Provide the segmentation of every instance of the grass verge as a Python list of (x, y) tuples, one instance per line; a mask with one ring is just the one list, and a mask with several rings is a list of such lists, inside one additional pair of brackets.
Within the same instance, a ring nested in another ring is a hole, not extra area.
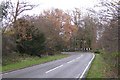
[(68, 55), (64, 54), (56, 54), (58, 55), (50, 56), (46, 56), (41, 58), (37, 57), (30, 57), (20, 61), (20, 62), (10, 64), (3, 66), (2, 67), (2, 72), (5, 72), (19, 69), (31, 66), (35, 65), (40, 64), (51, 61), (63, 58), (68, 57)]
[(100, 54), (96, 54), (96, 56), (93, 62), (92, 63), (92, 64), (89, 71), (88, 70), (87, 78), (107, 78), (108, 77), (107, 74), (109, 73), (110, 69), (110, 67), (106, 64), (104, 60)]

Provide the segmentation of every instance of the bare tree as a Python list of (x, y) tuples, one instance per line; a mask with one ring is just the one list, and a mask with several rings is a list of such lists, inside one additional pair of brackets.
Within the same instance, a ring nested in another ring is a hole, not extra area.
[(81, 10), (79, 8), (75, 8), (75, 10), (73, 10), (71, 15), (72, 17), (72, 22), (78, 27), (80, 27), (81, 19)]
[(120, 1), (118, 0), (111, 1), (109, 0), (100, 0), (99, 3), (100, 4), (95, 5), (95, 8), (99, 8), (99, 11), (95, 11), (97, 10), (90, 8), (92, 9), (86, 9), (91, 12), (92, 15), (97, 16), (98, 16), (99, 20), (102, 22), (108, 22), (112, 19), (118, 19), (118, 14), (119, 16), (120, 7), (119, 9), (120, 5), (119, 7)]
[[(32, 10), (36, 5), (29, 4), (28, 2), (21, 2), (18, 0), (16, 4), (17, 5), (12, 5), (14, 4), (10, 1), (6, 2), (6, 4), (9, 8), (7, 10), (3, 10), (6, 11), (7, 14), (5, 19), (4, 20), (4, 24), (5, 24), (3, 28), (4, 28), (3, 34), (5, 31), (7, 27), (8, 29), (11, 25), (14, 29), (17, 27), (16, 19), (17, 20), (21, 13), (26, 12), (24, 11)], [(6, 26), (6, 24), (7, 24), (7, 25)], [(17, 32), (17, 31), (16, 30), (16, 32)]]
[[(19, 0), (18, 0), (15, 8), (15, 11), (12, 12), (12, 15), (14, 19), (13, 23), (14, 22), (15, 23), (18, 16), (25, 11), (30, 10), (31, 10), (36, 6), (34, 5), (29, 4), (26, 2), (19, 2)], [(13, 8), (14, 8), (14, 7), (13, 6)]]

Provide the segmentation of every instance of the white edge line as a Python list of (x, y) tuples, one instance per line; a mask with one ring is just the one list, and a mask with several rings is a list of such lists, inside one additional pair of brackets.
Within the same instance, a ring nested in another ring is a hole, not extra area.
[(54, 70), (63, 66), (64, 65), (59, 65), (61, 66), (56, 67), (45, 72), (46, 73), (48, 73)]
[(81, 79), (84, 75), (86, 71), (90, 65), (92, 61), (95, 57), (95, 56), (92, 52), (93, 56), (91, 60), (86, 67), (83, 72), (81, 76), (80, 75), (80, 74), (76, 77), (79, 78), (79, 75)]

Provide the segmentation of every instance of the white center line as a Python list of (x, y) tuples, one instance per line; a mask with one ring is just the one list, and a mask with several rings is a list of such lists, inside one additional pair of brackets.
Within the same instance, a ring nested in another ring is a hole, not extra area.
[(68, 62), (66, 63), (70, 63), (73, 62), (78, 59), (80, 59), (82, 55), (81, 56)]
[(66, 63), (70, 63), (76, 61), (74, 60), (76, 59), (72, 60)]
[(75, 59), (80, 59), (81, 57), (81, 56), (77, 58)]
[(63, 66), (64, 65), (60, 65), (60, 66), (54, 68), (45, 72), (46, 73), (48, 73), (54, 70)]
[[(64, 65), (59, 65), (61, 66), (56, 67), (45, 72), (46, 73), (48, 73), (54, 70), (63, 66)], [(81, 57), (82, 55), (81, 56), (68, 62), (66, 63), (70, 63), (73, 62)]]

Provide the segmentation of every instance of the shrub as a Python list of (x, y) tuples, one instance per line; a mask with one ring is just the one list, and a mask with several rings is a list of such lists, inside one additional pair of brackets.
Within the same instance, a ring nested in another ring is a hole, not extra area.
[(21, 39), (18, 35), (17, 44), (17, 48), (20, 53), (26, 53), (30, 55), (36, 55), (41, 57), (41, 55), (43, 52), (45, 48), (45, 43), (44, 45), (45, 39), (44, 34), (41, 33), (37, 30), (39, 29), (37, 29), (33, 26), (31, 27), (28, 29), (27, 28), (26, 34), (26, 38), (25, 39)]
[(3, 34), (2, 37), (2, 56), (6, 56), (10, 55), (10, 53), (14, 52), (16, 50), (16, 46), (14, 37), (11, 35), (7, 34)]
[(99, 54), (102, 52), (98, 49), (96, 49), (95, 51), (94, 49), (94, 53)]

